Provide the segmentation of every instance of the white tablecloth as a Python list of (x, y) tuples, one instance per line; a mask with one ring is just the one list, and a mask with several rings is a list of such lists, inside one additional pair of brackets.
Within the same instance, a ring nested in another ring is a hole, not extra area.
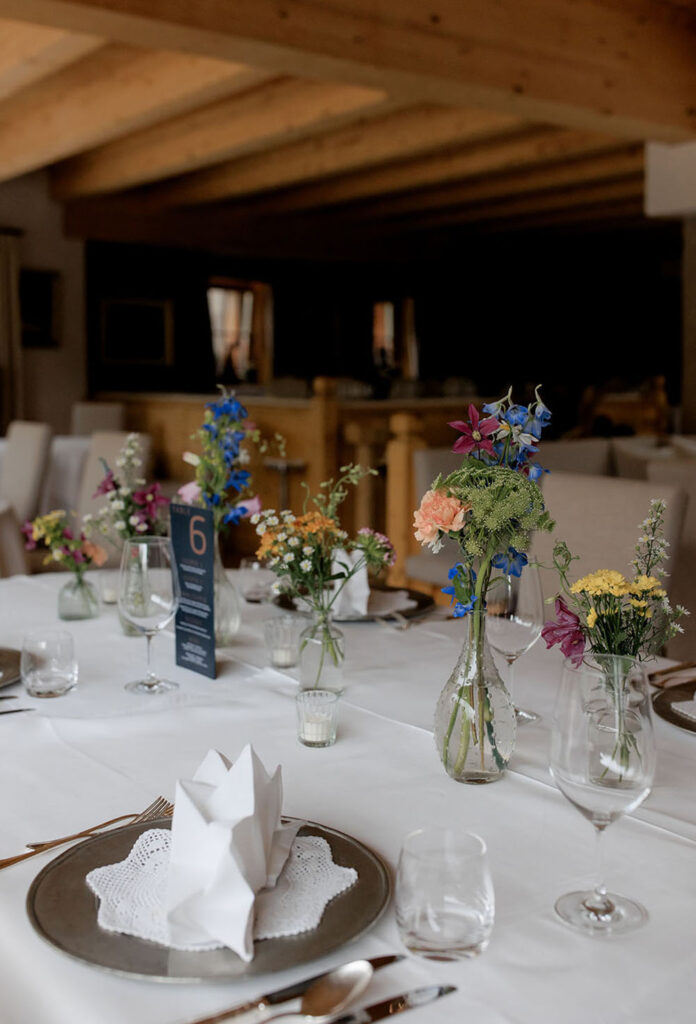
[[(148, 804), (158, 793), (172, 799), (176, 777), (189, 776), (211, 746), (234, 758), (250, 740), (268, 768), (283, 764), (286, 812), (336, 827), (367, 843), (394, 867), (403, 835), (422, 824), (451, 822), (479, 832), (488, 842), (496, 892), (496, 924), (488, 952), (462, 964), (437, 964), (410, 957), (376, 976), (363, 1004), (432, 980), (455, 984), (458, 992), (425, 1009), (410, 1011), (405, 1023), (473, 1021), (477, 1024), (639, 1024), (693, 1021), (696, 991), (692, 944), (696, 856), (696, 803), (693, 798), (696, 757), (696, 736), (656, 721), (660, 758), (655, 790), (634, 817), (617, 822), (606, 835), (607, 881), (617, 890), (641, 900), (651, 912), (648, 926), (631, 935), (606, 941), (577, 935), (557, 921), (552, 904), (561, 893), (589, 885), (593, 869), (593, 829), (556, 791), (547, 772), (548, 728), (561, 661), (553, 651), (532, 650), (517, 663), (518, 701), (543, 713), (543, 722), (521, 729), (510, 773), (498, 784), (481, 787), (460, 786), (446, 777), (435, 752), (430, 728), (434, 704), (459, 651), (461, 623), (430, 619), (399, 633), (371, 624), (346, 624), (347, 682), (336, 746), (322, 750), (306, 749), (295, 740), (294, 675), (269, 669), (260, 625), (273, 611), (267, 606), (246, 606), (239, 643), (221, 654), (220, 678), (212, 682), (173, 665), (173, 638), (167, 634), (154, 640), (155, 663), (180, 683), (180, 691), (162, 698), (127, 695), (121, 687), (143, 670), (145, 641), (121, 635), (114, 608), (104, 608), (100, 619), (72, 624), (80, 665), (79, 689), (59, 701), (21, 701), (38, 709), (33, 714), (0, 716), (2, 791), (0, 857), (19, 852), (27, 839), (50, 837)], [(50, 853), (0, 872), (0, 1021), (4, 1024), (117, 1024), (172, 1024), (196, 1017), (354, 957), (401, 951), (391, 907), (369, 935), (310, 966), (243, 983), (172, 986), (112, 976), (62, 955), (35, 935), (24, 911), (27, 887)], [(55, 626), (56, 593), (62, 578), (52, 575), (0, 582), (0, 644), (18, 647), (26, 627)]]
[[(52, 437), (47, 472), (40, 491), (38, 514), (43, 514), (54, 509), (72, 510), (76, 508), (83, 468), (90, 441), (89, 437), (65, 435)], [(6, 439), (0, 437), (0, 481), (1, 479), (3, 458), (7, 443)]]

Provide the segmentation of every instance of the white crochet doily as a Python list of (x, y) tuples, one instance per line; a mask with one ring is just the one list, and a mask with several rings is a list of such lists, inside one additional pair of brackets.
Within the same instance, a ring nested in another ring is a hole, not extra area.
[[(184, 947), (172, 944), (166, 914), (167, 875), (171, 848), (170, 830), (153, 829), (141, 834), (125, 861), (91, 871), (85, 880), (100, 900), (98, 923), (103, 929), (154, 941), (173, 948), (207, 950), (221, 947), (219, 942)], [(298, 934), (318, 926), (327, 903), (353, 885), (358, 877), (355, 869), (334, 865), (329, 844), (319, 836), (302, 836), (296, 838), (277, 884), (273, 889), (263, 891), (256, 897), (254, 937), (258, 940)]]

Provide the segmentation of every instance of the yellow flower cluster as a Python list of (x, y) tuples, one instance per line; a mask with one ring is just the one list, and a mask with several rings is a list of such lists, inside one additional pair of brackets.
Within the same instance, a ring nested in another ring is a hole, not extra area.
[(66, 513), (61, 510), (55, 510), (36, 518), (32, 523), (32, 536), (34, 541), (38, 542), (48, 536), (57, 529), (62, 529)]
[[(618, 597), (647, 594), (654, 598), (664, 597), (666, 593), (659, 580), (652, 576), (639, 576), (630, 582), (619, 571), (603, 569), (587, 575), (572, 585), (570, 589), (573, 594), (584, 593), (590, 596), (611, 596)], [(638, 603), (634, 607), (641, 607)]]

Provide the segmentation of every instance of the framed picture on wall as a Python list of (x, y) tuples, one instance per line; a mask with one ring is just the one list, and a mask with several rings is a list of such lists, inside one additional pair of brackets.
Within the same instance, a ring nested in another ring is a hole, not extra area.
[(102, 362), (106, 365), (142, 365), (171, 366), (174, 361), (173, 325), (173, 308), (170, 300), (104, 299), (101, 303), (101, 346)]
[(19, 289), (22, 341), (23, 348), (54, 348), (60, 344), (60, 274), (55, 271), (24, 268), (20, 270)]

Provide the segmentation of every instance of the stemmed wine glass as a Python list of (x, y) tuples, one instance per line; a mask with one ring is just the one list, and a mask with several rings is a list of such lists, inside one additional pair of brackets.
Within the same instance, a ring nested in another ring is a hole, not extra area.
[(567, 661), (564, 668), (553, 721), (550, 765), (551, 773), (560, 791), (594, 826), (596, 838), (596, 883), (593, 890), (567, 893), (556, 901), (555, 910), (566, 923), (589, 934), (612, 934), (638, 927), (647, 919), (647, 911), (637, 902), (608, 892), (603, 881), (602, 836), (607, 827), (624, 814), (630, 813), (642, 803), (650, 792), (655, 770), (655, 747), (647, 676), (640, 664), (616, 655), (597, 655), (593, 664), (582, 664), (577, 670)]
[[(487, 596), (486, 615), (486, 634), (490, 646), (504, 657), (509, 667), (508, 689), (514, 702), (515, 698), (513, 687), (514, 664), (518, 658), (532, 647), (539, 637), (544, 623), (543, 598), (538, 569), (534, 566), (526, 566), (520, 576), (501, 574), (493, 574)], [(522, 709), (515, 704), (515, 713), (519, 724), (540, 720), (540, 715), (533, 711)]]
[(180, 596), (178, 576), (169, 539), (164, 537), (142, 537), (127, 540), (124, 545), (121, 562), (119, 582), (119, 608), (122, 616), (147, 638), (147, 670), (145, 678), (126, 684), (125, 688), (137, 693), (158, 694), (178, 688), (178, 683), (158, 678), (151, 669), (151, 644), (153, 636), (169, 624), (177, 611)]

